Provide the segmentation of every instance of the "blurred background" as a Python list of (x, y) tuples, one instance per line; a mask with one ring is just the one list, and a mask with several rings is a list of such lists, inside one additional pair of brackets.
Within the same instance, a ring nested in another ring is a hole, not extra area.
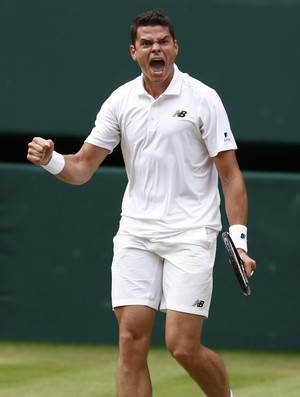
[[(298, 284), (300, 273), (298, 260), (300, 205), (300, 133), (299, 128), (300, 54), (299, 49), (300, 27), (300, 0), (139, 0), (103, 2), (99, 0), (0, 0), (0, 339), (74, 342), (117, 343), (117, 326), (110, 304), (110, 267), (112, 255), (112, 239), (117, 229), (126, 177), (119, 147), (109, 157), (88, 184), (78, 187), (63, 184), (42, 169), (29, 164), (26, 159), (27, 145), (34, 135), (54, 139), (56, 151), (67, 153), (76, 152), (93, 127), (96, 115), (102, 103), (115, 88), (138, 75), (140, 71), (129, 55), (129, 29), (135, 14), (159, 7), (173, 20), (180, 51), (176, 62), (180, 69), (216, 89), (226, 108), (239, 148), (237, 154), (247, 185), (249, 197), (249, 253), (257, 260), (258, 270), (251, 281), (252, 295), (246, 298), (241, 294), (220, 240), (215, 270), (215, 287), (210, 316), (204, 331), (204, 343), (220, 348), (242, 348), (276, 350), (300, 350), (300, 330)], [(159, 314), (154, 329), (153, 344), (164, 344), (164, 315)], [(224, 230), (228, 228), (222, 207)]]

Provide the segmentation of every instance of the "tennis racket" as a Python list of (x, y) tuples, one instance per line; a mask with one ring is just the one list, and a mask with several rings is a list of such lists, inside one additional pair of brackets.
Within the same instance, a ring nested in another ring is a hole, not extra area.
[(243, 262), (228, 232), (223, 232), (222, 234), (222, 238), (227, 252), (229, 261), (232, 266), (235, 273), (237, 279), (244, 295), (248, 297), (251, 293), (251, 291), (249, 281), (245, 270)]

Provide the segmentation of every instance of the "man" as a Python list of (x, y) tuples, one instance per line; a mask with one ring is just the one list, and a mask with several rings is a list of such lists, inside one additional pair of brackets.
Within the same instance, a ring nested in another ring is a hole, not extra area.
[(221, 181), (230, 231), (244, 262), (248, 277), (256, 269), (256, 262), (247, 255), (247, 195), (243, 177), (235, 156), (236, 145), (225, 110), (217, 93), (199, 81), (180, 71), (174, 63), (179, 49), (171, 21), (159, 9), (136, 16), (131, 29), (130, 55), (140, 66), (142, 75), (117, 89), (103, 104), (98, 114), (95, 126), (78, 153), (64, 156), (54, 151), (54, 143), (50, 140), (35, 137), (29, 145), (28, 159), (35, 164), (41, 165), (65, 182), (79, 185), (88, 181), (106, 157), (120, 142), (128, 178), (128, 183), (122, 203), (122, 215), (118, 232), (114, 239), (114, 255), (112, 267), (112, 303), (119, 325), (119, 355), (117, 369), (117, 393), (119, 397), (151, 397), (152, 390), (147, 361), (153, 323), (158, 309), (166, 312), (165, 342), (172, 355), (197, 383), (208, 397), (232, 397), (225, 367), (220, 357), (201, 343), (201, 333), (204, 320), (208, 315), (212, 290), (212, 272), (215, 258), (217, 233), (221, 230), (218, 184), (218, 175)]

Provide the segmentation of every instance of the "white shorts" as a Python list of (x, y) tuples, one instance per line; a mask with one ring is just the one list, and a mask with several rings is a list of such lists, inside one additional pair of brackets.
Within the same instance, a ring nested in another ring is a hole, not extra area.
[(158, 240), (145, 238), (141, 238), (120, 232), (114, 237), (114, 254), (112, 266), (112, 303), (113, 307), (132, 305), (144, 305), (162, 311), (171, 310), (200, 315), (208, 317), (211, 300), (213, 281), (213, 269), (216, 251), (216, 241), (218, 232), (207, 228), (203, 228), (178, 234)]

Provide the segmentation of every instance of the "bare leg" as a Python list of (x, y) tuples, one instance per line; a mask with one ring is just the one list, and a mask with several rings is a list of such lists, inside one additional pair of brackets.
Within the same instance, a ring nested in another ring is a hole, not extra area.
[(223, 362), (219, 356), (214, 352), (201, 344), (201, 335), (204, 317), (172, 311), (168, 311), (166, 323), (166, 343), (169, 350), (173, 356), (178, 362), (189, 374), (197, 383), (206, 395), (208, 397), (230, 397), (230, 390), (227, 373)]
[(148, 307), (142, 306), (124, 306), (115, 308), (115, 313), (119, 323), (119, 354), (117, 368), (117, 375), (116, 380), (118, 397), (152, 397), (152, 386), (147, 362), (147, 358), (150, 346), (151, 334), (156, 311)]

